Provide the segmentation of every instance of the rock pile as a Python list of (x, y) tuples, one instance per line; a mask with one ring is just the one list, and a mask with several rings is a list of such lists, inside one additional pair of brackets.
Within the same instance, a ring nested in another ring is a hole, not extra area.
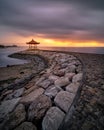
[[(46, 58), (49, 62), (49, 66), (44, 71), (40, 72), (38, 76), (34, 77), (34, 78), (21, 88), (17, 90), (5, 90), (5, 95), (0, 105), (0, 128), (4, 130), (8, 129), (23, 130), (31, 129), (32, 130), (37, 130), (38, 128), (44, 130), (58, 130), (58, 129), (65, 117), (76, 95), (78, 89), (82, 80), (83, 73), (82, 70), (82, 66), (78, 59), (72, 55), (61, 53), (40, 51), (38, 53)], [(29, 53), (34, 53), (32, 52), (26, 52)], [(3, 91), (2, 96), (4, 93)]]

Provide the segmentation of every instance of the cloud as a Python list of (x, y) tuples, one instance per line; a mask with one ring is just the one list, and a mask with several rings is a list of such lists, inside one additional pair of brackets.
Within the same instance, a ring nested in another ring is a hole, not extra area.
[(10, 1), (5, 0), (1, 0), (0, 3), (0, 26), (8, 27), (6, 31), (10, 32), (14, 32), (16, 34), (21, 35), (25, 37), (30, 36), (39, 36), (47, 38), (52, 38), (59, 39), (64, 40), (62, 39), (73, 40), (81, 40), (85, 41), (94, 40), (101, 42), (104, 42), (104, 16), (103, 18), (104, 10), (104, 1), (102, 0), (84, 0), (57, 0), (57, 3), (56, 0), (42, 0), (44, 1), (38, 0), (8, 0)]

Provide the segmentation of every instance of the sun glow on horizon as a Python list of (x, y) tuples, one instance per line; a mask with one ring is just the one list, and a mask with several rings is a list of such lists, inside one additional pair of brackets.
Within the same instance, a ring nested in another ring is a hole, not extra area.
[(88, 42), (84, 41), (82, 43), (82, 41), (80, 42), (76, 40), (70, 41), (72, 40), (59, 40), (61, 39), (57, 40), (59, 39), (44, 38), (31, 36), (29, 37), (16, 36), (12, 36), (10, 37), (6, 37), (6, 39), (5, 43), (3, 39), (2, 41), (1, 39), (0, 44), (4, 43), (5, 45), (8, 44), (6, 45), (11, 44), (15, 44), (19, 46), (26, 46), (26, 42), (32, 41), (30, 40), (33, 39), (37, 41), (38, 42), (40, 42), (40, 45), (38, 46), (45, 46), (43, 47), (47, 46), (52, 47), (52, 46), (57, 47), (104, 47), (104, 44), (96, 41), (86, 41)]
[(104, 44), (96, 41), (82, 42), (73, 41), (65, 40), (61, 40), (63, 41), (59, 40), (49, 39), (45, 39), (37, 38), (37, 41), (40, 41), (41, 45), (40, 43), (40, 46), (48, 46), (61, 47), (104, 47)]

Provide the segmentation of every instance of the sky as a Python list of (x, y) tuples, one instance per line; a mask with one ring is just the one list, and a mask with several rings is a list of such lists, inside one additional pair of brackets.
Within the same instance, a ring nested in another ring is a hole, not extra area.
[(61, 46), (65, 47), (70, 46), (78, 47), (97, 46), (99, 47), (104, 46), (104, 0), (0, 0), (0, 44), (9, 44), (26, 45), (25, 43), (31, 41), (29, 40), (33, 39), (41, 43), (40, 45), (43, 46)]

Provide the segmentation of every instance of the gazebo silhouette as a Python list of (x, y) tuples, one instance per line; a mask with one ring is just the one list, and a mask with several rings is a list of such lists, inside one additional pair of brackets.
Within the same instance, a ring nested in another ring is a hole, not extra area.
[(33, 39), (29, 42), (27, 42), (25, 43), (29, 45), (29, 49), (35, 49), (36, 50), (37, 49), (37, 45), (41, 43), (34, 41)]

